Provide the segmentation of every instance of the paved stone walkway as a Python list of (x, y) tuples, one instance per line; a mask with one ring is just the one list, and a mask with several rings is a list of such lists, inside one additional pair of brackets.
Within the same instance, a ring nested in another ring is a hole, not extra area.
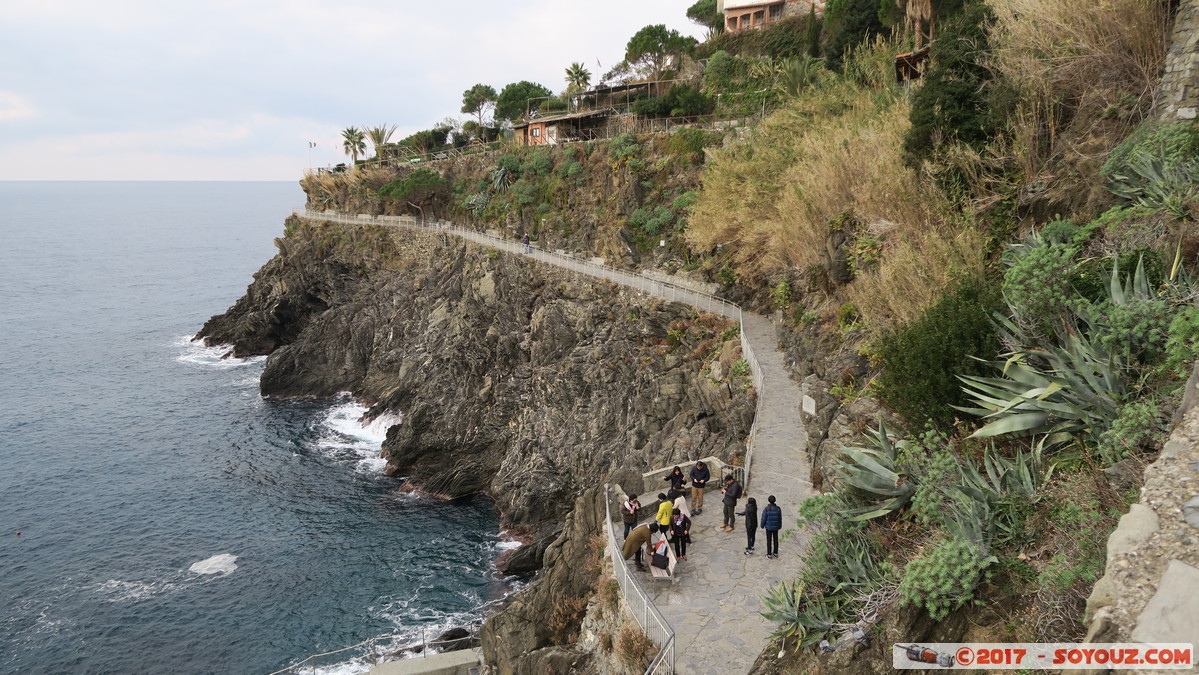
[[(771, 588), (798, 575), (802, 542), (797, 535), (782, 538), (779, 559), (765, 559), (765, 534), (759, 527), (754, 556), (743, 555), (746, 543), (743, 518), (738, 518), (737, 529), (729, 534), (718, 529), (722, 518), (719, 490), (711, 490), (707, 496), (704, 512), (693, 519), (692, 542), (687, 559), (678, 563), (674, 585), (652, 581), (647, 573), (642, 582), (676, 633), (675, 670), (680, 673), (701, 674), (747, 673), (767, 643), (767, 637), (776, 626), (761, 616), (760, 598)], [(809, 463), (804, 450), (808, 438), (800, 420), (801, 391), (787, 373), (771, 321), (758, 315), (741, 312), (736, 306), (701, 291), (682, 288), (624, 271), (535, 248), (526, 251), (520, 243), (443, 223), (423, 226), (409, 218), (379, 218), (339, 216), (296, 211), (308, 219), (365, 224), (378, 224), (442, 232), (532, 258), (550, 264), (636, 288), (665, 299), (684, 302), (701, 309), (741, 319), (746, 340), (750, 343), (762, 374), (757, 422), (751, 443), (752, 459), (746, 496), (756, 497), (759, 513), (773, 494), (784, 511), (784, 533), (794, 527), (798, 504), (815, 493), (809, 481)]]
[[(746, 673), (767, 644), (767, 636), (777, 627), (762, 617), (760, 599), (771, 587), (798, 576), (802, 541), (796, 536), (782, 538), (779, 559), (765, 559), (765, 534), (759, 527), (754, 556), (744, 556), (746, 540), (743, 518), (739, 518), (734, 533), (720, 531), (722, 516), (719, 491), (705, 496), (705, 512), (693, 518), (693, 544), (689, 547), (687, 559), (678, 563), (674, 586), (659, 586), (653, 594), (654, 602), (676, 631), (676, 671), (680, 673)], [(755, 497), (760, 511), (773, 494), (784, 511), (784, 531), (794, 528), (797, 505), (816, 493), (811, 487), (806, 453), (806, 433), (799, 419), (800, 390), (787, 374), (771, 323), (766, 318), (746, 313), (743, 318), (746, 333), (761, 367), (763, 380), (747, 496)]]

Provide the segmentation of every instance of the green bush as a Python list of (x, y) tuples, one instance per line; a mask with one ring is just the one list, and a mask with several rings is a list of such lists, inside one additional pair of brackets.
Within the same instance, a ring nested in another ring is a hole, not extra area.
[(630, 133), (622, 133), (612, 138), (607, 145), (609, 156), (614, 162), (626, 162), (632, 159), (639, 157), (641, 153), (641, 145), (636, 136)]
[(582, 164), (579, 161), (571, 159), (559, 165), (555, 172), (559, 177), (566, 178), (574, 177), (582, 173), (584, 169)]
[(542, 150), (537, 150), (528, 157), (522, 164), (522, 171), (524, 176), (530, 178), (546, 176), (553, 170), (553, 162), (548, 151)]
[(1187, 378), (1196, 361), (1199, 361), (1199, 306), (1189, 305), (1174, 315), (1168, 328), (1162, 371), (1181, 380)]
[(1044, 334), (1051, 334), (1056, 330), (1062, 317), (1069, 316), (1078, 298), (1073, 286), (1074, 260), (1077, 250), (1073, 246), (1058, 244), (1045, 244), (1026, 248), (1021, 255), (1015, 256), (1010, 267), (1006, 270), (1003, 285), (1003, 294), (1013, 314), (1021, 320)]
[(757, 30), (747, 30), (723, 33), (713, 37), (698, 47), (696, 54), (697, 58), (713, 58), (721, 51), (738, 56), (769, 56), (777, 58), (797, 57), (807, 54), (811, 51), (809, 24), (814, 21), (819, 22), (813, 15), (803, 15), (789, 18), (769, 24)]
[[(870, 40), (876, 35), (882, 34), (884, 28), (879, 17), (877, 0), (828, 0), (825, 9), (824, 31), (826, 36), (825, 50), (827, 66), (835, 72), (840, 72), (843, 61), (847, 53), (859, 44)], [(798, 52), (792, 55), (799, 56), (806, 52)]]
[(878, 349), (882, 370), (878, 380), (879, 394), (882, 401), (911, 424), (917, 426), (927, 421), (940, 425), (952, 423), (954, 416), (953, 406), (966, 402), (957, 375), (980, 375), (989, 371), (986, 365), (970, 357), (991, 358), (998, 353), (1000, 345), (990, 319), (991, 314), (1002, 305), (997, 291), (980, 280), (969, 280), (960, 284), (927, 310), (922, 317), (882, 337)]
[(647, 236), (656, 236), (667, 230), (674, 224), (675, 214), (668, 207), (658, 206), (651, 209), (643, 208), (636, 208), (629, 218), (629, 223)]
[(906, 568), (899, 588), (903, 605), (923, 607), (936, 622), (942, 620), (951, 612), (972, 599), (974, 590), (983, 579), (986, 568), (997, 560), (994, 556), (989, 557), (977, 546), (961, 539), (954, 537), (941, 542), (927, 555), (910, 562)]
[(1144, 123), (1114, 149), (1108, 159), (1101, 168), (1101, 175), (1109, 180), (1118, 175), (1126, 175), (1131, 172), (1130, 166), (1138, 154), (1144, 154), (1162, 161), (1166, 168), (1172, 168), (1199, 159), (1199, 127), (1189, 122), (1162, 123), (1151, 120)]
[(409, 202), (422, 203), (437, 194), (449, 190), (450, 182), (442, 178), (438, 172), (422, 168), (414, 171), (404, 178), (391, 181), (379, 189), (379, 196), (403, 202)]
[(987, 24), (993, 19), (990, 10), (982, 3), (974, 3), (953, 19), (942, 24), (931, 50), (931, 65), (922, 85), (913, 93), (910, 117), (911, 125), (905, 136), (903, 152), (905, 161), (910, 167), (918, 167), (922, 161), (935, 158), (940, 147), (959, 142), (980, 150), (1003, 128), (1006, 107), (997, 100), (1004, 92), (991, 90), (992, 75), (984, 63), (989, 54)]
[(1097, 450), (1104, 465), (1109, 466), (1137, 452), (1163, 437), (1166, 431), (1160, 405), (1156, 399), (1151, 398), (1124, 404), (1120, 406), (1117, 416), (1109, 429), (1100, 435)]

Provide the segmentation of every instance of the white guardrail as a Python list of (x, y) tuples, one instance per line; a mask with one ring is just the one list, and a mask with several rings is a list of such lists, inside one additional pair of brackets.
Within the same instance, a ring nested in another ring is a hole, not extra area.
[[(752, 452), (761, 410), (763, 373), (746, 334), (743, 311), (739, 306), (720, 297), (679, 284), (616, 268), (559, 252), (542, 249), (480, 231), (465, 228), (446, 221), (402, 216), (391, 216), (314, 211), (300, 207), (293, 209), (293, 215), (305, 219), (359, 225), (381, 225), (449, 234), (512, 253), (528, 255), (563, 268), (637, 289), (656, 297), (674, 302), (683, 302), (705, 311), (736, 319), (739, 323), (742, 352), (758, 394), (754, 421), (747, 441), (743, 486), (747, 490), (751, 477)], [(646, 634), (661, 649), (646, 673), (672, 673), (674, 669), (674, 632), (635, 578), (631, 575), (616, 543), (610, 511), (610, 490), (606, 485), (607, 530), (614, 571), (626, 603)]]
[(674, 672), (675, 654), (675, 632), (636, 578), (630, 571), (622, 553), (622, 547), (616, 539), (611, 510), (612, 496), (611, 486), (605, 483), (605, 527), (608, 541), (607, 546), (612, 564), (613, 574), (618, 583), (626, 605), (641, 627), (645, 635), (659, 647), (659, 651), (645, 672), (647, 675), (668, 674)]

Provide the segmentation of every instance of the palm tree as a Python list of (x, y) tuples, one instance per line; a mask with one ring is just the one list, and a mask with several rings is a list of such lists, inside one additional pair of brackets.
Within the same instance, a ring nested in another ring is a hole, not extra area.
[(582, 91), (587, 89), (590, 83), (591, 73), (584, 67), (582, 63), (574, 62), (567, 68), (565, 72), (568, 85), (568, 91)]
[(376, 159), (380, 159), (380, 149), (389, 142), (390, 138), (396, 130), (398, 125), (393, 125), (389, 127), (386, 125), (366, 129), (366, 135), (370, 142)]
[(342, 130), (343, 144), (343, 148), (347, 155), (351, 157), (352, 163), (356, 164), (359, 154), (365, 154), (365, 135), (363, 131), (355, 127), (350, 127)]

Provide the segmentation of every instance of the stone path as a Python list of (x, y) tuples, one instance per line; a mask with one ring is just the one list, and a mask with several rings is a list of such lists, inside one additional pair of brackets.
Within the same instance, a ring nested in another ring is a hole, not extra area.
[[(765, 534), (759, 528), (754, 556), (743, 555), (746, 542), (743, 518), (738, 518), (737, 529), (729, 534), (718, 529), (722, 519), (719, 491), (706, 495), (704, 512), (693, 519), (693, 544), (689, 547), (687, 559), (677, 564), (675, 585), (651, 590), (655, 603), (676, 631), (676, 671), (682, 673), (746, 673), (767, 644), (767, 636), (777, 627), (761, 616), (760, 597), (775, 585), (798, 576), (802, 541), (795, 535), (781, 539), (779, 559), (765, 559)], [(778, 350), (773, 327), (767, 319), (747, 313), (743, 318), (746, 334), (758, 358), (763, 377), (748, 492), (758, 502), (759, 512), (766, 504), (768, 495), (775, 495), (784, 515), (784, 531), (794, 528), (797, 505), (816, 493), (811, 487), (806, 453), (806, 433), (800, 421), (801, 393), (784, 368), (784, 355)]]
[[(773, 586), (798, 576), (802, 542), (797, 535), (782, 538), (779, 559), (765, 559), (765, 533), (759, 528), (754, 556), (744, 556), (746, 540), (743, 518), (738, 518), (737, 529), (729, 534), (719, 530), (722, 514), (719, 490), (708, 493), (704, 512), (693, 519), (692, 542), (687, 559), (677, 564), (675, 584), (668, 586), (645, 577), (642, 582), (676, 633), (675, 672), (724, 674), (748, 672), (776, 626), (761, 616), (760, 598)], [(798, 504), (815, 493), (809, 481), (809, 463), (804, 450), (807, 440), (799, 412), (802, 396), (798, 385), (788, 376), (771, 321), (758, 315), (743, 312), (715, 296), (537, 248), (526, 252), (520, 243), (443, 223), (425, 227), (409, 217), (351, 217), (297, 211), (297, 215), (311, 219), (360, 224), (378, 224), (442, 232), (651, 293), (665, 299), (687, 303), (701, 309), (741, 319), (744, 333), (760, 366), (762, 380), (755, 431), (751, 440), (752, 460), (746, 496), (755, 496), (760, 511), (772, 494), (783, 509), (784, 532), (794, 528)]]

